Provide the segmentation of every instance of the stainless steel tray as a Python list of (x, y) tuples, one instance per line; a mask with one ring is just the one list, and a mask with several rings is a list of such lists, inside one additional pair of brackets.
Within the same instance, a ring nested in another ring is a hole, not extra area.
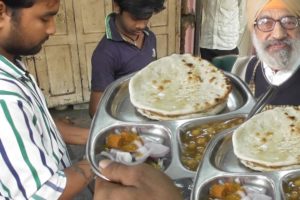
[(243, 182), (263, 188), (267, 191), (267, 194), (275, 200), (280, 200), (284, 198), (283, 187), (284, 182), (288, 180), (288, 179), (297, 175), (300, 176), (300, 170), (287, 170), (283, 171), (263, 172), (254, 171), (242, 165), (234, 154), (233, 149), (232, 140), (232, 136), (233, 130), (228, 130), (219, 134), (211, 141), (206, 150), (205, 156), (202, 161), (197, 171), (191, 197), (192, 200), (203, 200), (208, 199), (208, 192), (211, 185), (215, 183), (219, 180), (232, 180), (238, 178)]
[[(105, 93), (101, 102), (100, 112), (102, 108), (106, 110), (103, 112), (111, 118), (122, 121), (140, 122), (145, 121), (149, 121), (149, 119), (139, 114), (131, 103), (129, 94), (128, 90), (128, 86), (131, 75), (123, 78), (113, 83), (108, 89)], [(219, 114), (236, 113), (247, 112), (250, 105), (251, 107), (254, 101), (251, 94), (247, 88), (240, 79), (232, 74), (225, 72), (226, 76), (230, 78), (230, 79), (233, 84), (233, 89), (229, 96), (229, 99), (226, 108)]]
[[(251, 109), (255, 102), (255, 101), (247, 87), (239, 78), (229, 73), (225, 72), (225, 75), (230, 78), (233, 84), (233, 91), (230, 93), (228, 102), (226, 108), (220, 113), (216, 115), (189, 119), (164, 121), (157, 121), (146, 118), (139, 114), (131, 103), (129, 95), (128, 86), (130, 78), (133, 74), (129, 75), (118, 80), (111, 84), (104, 93), (99, 105), (96, 113), (91, 125), (90, 135), (88, 141), (86, 151), (88, 160), (90, 161), (93, 171), (100, 176), (101, 175), (98, 169), (97, 151), (102, 144), (104, 138), (108, 131), (116, 129), (120, 129), (128, 127), (138, 129), (141, 134), (151, 135), (155, 134), (156, 137), (164, 139), (165, 144), (170, 146), (171, 151), (166, 166), (167, 167), (164, 172), (168, 175), (179, 185), (191, 183), (196, 173), (185, 168), (180, 161), (180, 135), (181, 131), (192, 124), (200, 124), (229, 119), (238, 116), (246, 116)], [(188, 186), (182, 188), (187, 188), (192, 189)]]

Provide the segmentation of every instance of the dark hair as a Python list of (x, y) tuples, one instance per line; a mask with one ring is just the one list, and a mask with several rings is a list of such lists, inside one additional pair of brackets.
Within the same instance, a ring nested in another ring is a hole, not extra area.
[(157, 13), (165, 9), (164, 4), (165, 0), (114, 0), (115, 3), (119, 5), (120, 9), (120, 12), (125, 11), (126, 11), (133, 15), (135, 18), (140, 19), (148, 19), (153, 15), (151, 14)]
[(0, 0), (5, 3), (7, 7), (11, 9), (12, 13), (11, 15), (12, 15), (13, 20), (17, 22), (19, 19), (19, 14), (18, 10), (24, 8), (28, 8), (33, 6), (37, 0)]
[(33, 6), (36, 1), (37, 0), (2, 0), (6, 5), (12, 9), (28, 8)]

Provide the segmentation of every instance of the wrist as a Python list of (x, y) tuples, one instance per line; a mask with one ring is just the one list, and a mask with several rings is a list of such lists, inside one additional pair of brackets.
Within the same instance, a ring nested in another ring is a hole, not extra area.
[(84, 160), (72, 166), (72, 168), (76, 173), (80, 174), (82, 178), (84, 178), (86, 184), (88, 184), (94, 179), (95, 175), (95, 174), (91, 168), (89, 164), (86, 160)]

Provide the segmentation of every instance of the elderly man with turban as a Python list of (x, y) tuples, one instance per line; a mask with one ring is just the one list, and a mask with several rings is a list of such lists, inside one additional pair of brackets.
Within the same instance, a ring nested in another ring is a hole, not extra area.
[(300, 70), (298, 70), (300, 63), (300, 4), (299, 0), (248, 0), (247, 5), (248, 28), (250, 29), (253, 43), (256, 53), (256, 55), (249, 58), (239, 58), (233, 67), (232, 72), (240, 76), (249, 86), (255, 97), (258, 97), (267, 91), (269, 84), (278, 85), (279, 87), (278, 91), (273, 99), (268, 102), (268, 108), (271, 108), (275, 106), (300, 106)]

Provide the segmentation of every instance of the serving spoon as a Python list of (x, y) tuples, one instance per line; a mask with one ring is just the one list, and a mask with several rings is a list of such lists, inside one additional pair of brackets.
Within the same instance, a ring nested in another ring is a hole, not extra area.
[(278, 90), (279, 86), (274, 85), (270, 84), (270, 85), (266, 92), (258, 98), (257, 102), (254, 105), (247, 116), (246, 119), (247, 120), (251, 118), (256, 114), (260, 112), (264, 108), (268, 101), (272, 99), (274, 97)]

